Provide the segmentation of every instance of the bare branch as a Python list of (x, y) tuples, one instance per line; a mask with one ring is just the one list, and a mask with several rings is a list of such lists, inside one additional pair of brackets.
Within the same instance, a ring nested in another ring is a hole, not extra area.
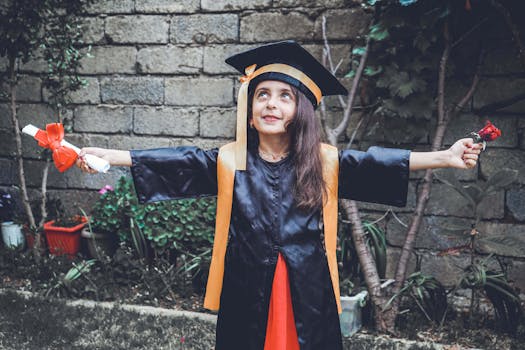
[(456, 114), (464, 108), (468, 101), (470, 101), (479, 83), (480, 78), (480, 74), (483, 61), (485, 54), (485, 50), (482, 48), (479, 53), (477, 65), (475, 73), (472, 80), (471, 85), (466, 93), (463, 97), (451, 110), (451, 114)]
[(50, 162), (49, 158), (46, 158), (46, 163), (43, 170), (42, 174), (41, 195), (42, 195), (40, 211), (41, 211), (41, 219), (39, 223), (39, 227), (43, 227), (44, 223), (47, 218), (46, 201), (47, 203), (47, 183), (50, 164)]
[(36, 224), (30, 203), (25, 178), (25, 174), (22, 153), (22, 144), (20, 128), (17, 116), (16, 103), (17, 86), (16, 75), (16, 59), (10, 56), (9, 61), (10, 83), (9, 81), (11, 116), (13, 129), (15, 134), (16, 148), (16, 157), (18, 164), (18, 174), (22, 196), (22, 202), (29, 222), (30, 230), (36, 230)]
[(485, 22), (488, 20), (488, 17), (484, 17), (480, 22), (475, 25), (470, 29), (466, 32), (451, 45), (451, 49), (452, 49), (461, 42), (468, 36), (477, 29)]
[(446, 72), (446, 68), (448, 60), (450, 53), (450, 39), (448, 26), (448, 22), (445, 22), (443, 32), (444, 37), (445, 41), (445, 47), (442, 54), (440, 61), (438, 81), (438, 124), (442, 122), (446, 119), (445, 102), (445, 88)]
[[(324, 45), (323, 54), (323, 65), (327, 68), (327, 63), (331, 73), (335, 76), (338, 69), (342, 63), (343, 59), (340, 60), (336, 67), (333, 66), (333, 62), (331, 54), (331, 50), (326, 33), (326, 18), (327, 17), (323, 16), (322, 21), (322, 32)], [(344, 109), (346, 108), (346, 104), (344, 100), (341, 95), (337, 95), (342, 108)], [(325, 57), (329, 61), (326, 63)]]
[(349, 122), (358, 86), (367, 61), (370, 44), (370, 39), (368, 36), (366, 43), (363, 55), (361, 57), (359, 66), (354, 77), (351, 89), (349, 93), (346, 107), (344, 112), (343, 119), (337, 127), (332, 131), (333, 135), (330, 135), (336, 140), (340, 134), (341, 135), (347, 127)]

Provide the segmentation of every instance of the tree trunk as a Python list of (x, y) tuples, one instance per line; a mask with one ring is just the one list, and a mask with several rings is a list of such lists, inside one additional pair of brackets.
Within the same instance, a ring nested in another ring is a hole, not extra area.
[(22, 145), (20, 127), (18, 121), (16, 104), (17, 82), (16, 61), (16, 57), (9, 57), (9, 69), (10, 79), (9, 86), (11, 115), (16, 144), (16, 151), (15, 156), (18, 166), (18, 173), (20, 188), (22, 192), (22, 201), (31, 231), (36, 230), (36, 224), (30, 203), (25, 178), (25, 174), (22, 153)]

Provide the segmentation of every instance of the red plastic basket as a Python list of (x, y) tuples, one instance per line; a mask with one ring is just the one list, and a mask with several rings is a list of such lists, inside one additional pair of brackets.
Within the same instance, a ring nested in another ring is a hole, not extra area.
[(44, 230), (49, 250), (52, 255), (61, 255), (65, 254), (70, 255), (75, 255), (79, 252), (80, 244), (80, 237), (81, 231), (86, 224), (88, 218), (82, 217), (81, 219), (81, 223), (73, 227), (67, 227), (53, 226), (55, 221), (50, 221), (44, 224)]

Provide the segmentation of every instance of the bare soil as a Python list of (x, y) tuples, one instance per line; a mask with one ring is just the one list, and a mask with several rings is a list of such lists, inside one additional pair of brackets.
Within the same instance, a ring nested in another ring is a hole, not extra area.
[[(54, 298), (77, 299), (77, 298), (156, 306), (171, 309), (206, 312), (202, 309), (205, 275), (199, 275), (192, 281), (167, 271), (167, 262), (162, 260), (146, 263), (133, 256), (124, 246), (111, 261), (95, 263), (91, 270), (70, 283), (64, 283), (64, 276), (72, 266), (80, 264), (83, 260), (81, 256), (73, 258), (44, 256), (38, 264), (30, 252), (14, 252), (0, 248), (0, 279), (2, 288), (33, 292), (44, 298), (34, 304), (36, 311), (25, 313), (15, 308), (14, 303), (2, 300), (0, 306), (0, 348), (45, 349), (49, 348), (64, 349), (140, 349), (144, 348), (179, 349), (176, 339), (195, 339), (196, 345), (187, 349), (210, 349), (210, 337), (214, 338), (214, 327), (205, 330), (206, 336), (199, 331), (199, 321), (192, 322), (155, 319), (150, 317), (138, 318), (124, 314), (115, 309), (109, 316), (100, 316), (82, 309), (66, 312), (73, 314), (67, 318), (78, 319), (80, 324), (73, 325), (72, 321), (63, 321), (66, 310), (61, 310)], [(516, 334), (507, 334), (500, 331), (489, 314), (481, 314), (471, 319), (466, 315), (451, 311), (441, 327), (431, 323), (413, 306), (407, 305), (406, 310), (398, 319), (398, 335), (407, 339), (437, 343), (450, 344), (450, 349), (470, 348), (508, 350), (525, 350), (525, 321), (521, 321)], [(68, 344), (54, 344), (62, 340), (54, 340), (59, 334), (67, 334)], [(7, 313), (21, 313), (17, 320), (8, 320), (1, 317)], [(374, 334), (365, 313), (365, 332)], [(49, 331), (45, 329), (51, 324), (56, 325)], [(164, 344), (156, 344), (160, 339), (164, 339)], [(103, 339), (107, 339), (107, 346), (102, 344)], [(91, 325), (93, 319), (101, 321)], [(351, 342), (345, 340), (348, 349)], [(51, 312), (51, 306), (58, 309)], [(202, 347), (198, 341), (202, 338)]]

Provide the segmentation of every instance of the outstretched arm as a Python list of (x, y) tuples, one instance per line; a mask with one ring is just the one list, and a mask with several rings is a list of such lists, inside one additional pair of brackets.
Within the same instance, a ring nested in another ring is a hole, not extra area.
[(84, 160), (83, 157), (86, 154), (91, 154), (103, 159), (109, 162), (113, 166), (128, 166), (128, 167), (132, 165), (131, 156), (129, 151), (110, 149), (101, 148), (95, 147), (86, 147), (82, 148), (78, 159), (76, 164), (82, 171), (90, 173), (96, 173), (97, 171), (89, 167)]
[(482, 148), (482, 144), (474, 144), (472, 138), (465, 138), (457, 141), (447, 150), (432, 152), (410, 152), (409, 169), (412, 171), (433, 168), (447, 168), (470, 169), (475, 167)]

